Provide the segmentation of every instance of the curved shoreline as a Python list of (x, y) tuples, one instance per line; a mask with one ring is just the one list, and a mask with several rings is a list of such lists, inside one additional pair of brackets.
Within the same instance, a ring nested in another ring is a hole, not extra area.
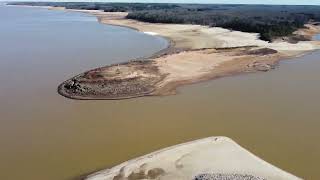
[(125, 18), (127, 13), (112, 13), (93, 10), (76, 10), (57, 7), (45, 7), (54, 10), (63, 10), (87, 13), (96, 17), (99, 23), (129, 28), (141, 32), (150, 32), (167, 40), (168, 46), (150, 56), (140, 57), (124, 63), (108, 65), (82, 73), (60, 84), (58, 88), (58, 93), (67, 98), (83, 100), (116, 100), (133, 98), (147, 96), (155, 96), (173, 94), (178, 87), (185, 85), (227, 76), (251, 72), (264, 71), (268, 71), (274, 68), (280, 60), (287, 59), (302, 55), (308, 52), (320, 49), (320, 43), (312, 40), (312, 36), (320, 32), (320, 26), (310, 24), (306, 25), (308, 28), (298, 30), (295, 35), (302, 36), (310, 40), (305, 42), (288, 43), (290, 36), (270, 43), (258, 39), (258, 35), (254, 33), (247, 33), (236, 31), (232, 31), (221, 28), (210, 28), (205, 26), (195, 25), (167, 24), (162, 24), (146, 23)]
[[(147, 60), (152, 62), (157, 68), (156, 76), (162, 76), (161, 81), (156, 81), (150, 82), (143, 80), (143, 83), (150, 84), (150, 89), (140, 92), (122, 89), (118, 87), (111, 91), (112, 86), (110, 84), (109, 90), (103, 92), (102, 88), (91, 88), (89, 82), (96, 82), (97, 79), (84, 77), (84, 74), (91, 73), (96, 70), (90, 70), (66, 81), (61, 84), (58, 89), (59, 94), (72, 99), (91, 100), (116, 100), (134, 98), (146, 96), (155, 96), (173, 94), (177, 87), (185, 85), (232, 75), (251, 72), (264, 71), (268, 71), (274, 68), (280, 60), (294, 57), (320, 48), (319, 44), (311, 41), (311, 37), (315, 34), (320, 32), (320, 28), (312, 25), (306, 25), (315, 32), (309, 32), (305, 29), (300, 30), (297, 34), (306, 36), (310, 41), (291, 44), (285, 41), (281, 41), (274, 43), (269, 43), (259, 40), (256, 34), (230, 31), (220, 28), (211, 28), (195, 25), (157, 24), (146, 23), (125, 19), (126, 13), (109, 13), (98, 11), (69, 10), (72, 11), (88, 13), (97, 17), (99, 23), (129, 28), (141, 32), (154, 32), (159, 36), (166, 39), (169, 43), (168, 47), (148, 57), (142, 57), (126, 63), (116, 64), (107, 65), (99, 68), (104, 70), (95, 73), (100, 76), (104, 76), (104, 87), (108, 86), (108, 81), (120, 80), (121, 83), (126, 84), (132, 81), (132, 73), (137, 75), (133, 77), (139, 85), (141, 79), (151, 75), (142, 71), (139, 75), (131, 63), (137, 61)], [(76, 79), (81, 76), (85, 83), (80, 80), (78, 85), (94, 93), (77, 92), (78, 88), (74, 87), (70, 89), (65, 88), (69, 82)], [(111, 69), (115, 69), (120, 70), (118, 74), (107, 72)], [(196, 60), (201, 56), (204, 61), (203, 65)], [(194, 64), (198, 67), (191, 67), (187, 64)], [(228, 40), (223, 41), (224, 35)], [(126, 68), (132, 66), (128, 71)], [(212, 41), (217, 37), (217, 41)], [(219, 37), (222, 33), (223, 38)], [(270, 53), (273, 49), (275, 52)], [(207, 37), (210, 40), (206, 41)], [(256, 54), (251, 52), (257, 52)]]
[[(97, 19), (97, 22), (103, 25), (107, 25), (119, 27), (125, 28), (137, 31), (143, 33), (145, 33), (136, 28), (124, 25), (108, 24), (106, 24), (102, 22), (100, 17), (94, 14), (94, 12), (101, 12), (98, 10), (85, 10), (71, 9), (67, 9), (63, 7), (46, 7), (50, 10), (63, 10), (67, 11), (83, 13), (91, 15)], [(135, 60), (139, 60), (143, 59), (152, 58), (160, 56), (169, 52), (174, 48), (175, 44), (171, 39), (160, 35), (157, 35), (157, 36), (162, 38), (167, 42), (167, 46), (164, 48), (148, 56), (144, 56), (130, 60), (130, 61)], [(152, 36), (151, 34), (150, 36)]]

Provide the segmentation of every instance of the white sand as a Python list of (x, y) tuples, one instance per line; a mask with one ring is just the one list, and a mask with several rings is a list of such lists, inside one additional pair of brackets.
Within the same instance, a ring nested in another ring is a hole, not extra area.
[(152, 32), (143, 32), (146, 34), (156, 36), (154, 35), (158, 35), (158, 33)]
[(158, 179), (173, 180), (190, 180), (197, 175), (204, 173), (217, 173), (251, 175), (271, 180), (299, 180), (300, 178), (294, 176), (266, 162), (249, 152), (227, 137), (211, 137), (194, 141), (174, 146), (157, 151), (131, 160), (123, 163), (112, 168), (100, 171), (87, 177), (88, 180), (111, 180), (116, 176), (121, 176), (125, 180), (130, 174), (142, 172), (146, 175), (148, 171), (157, 168), (161, 168), (165, 173), (157, 177)]
[[(126, 26), (137, 29), (139, 31), (162, 36), (166, 37), (173, 41), (176, 48), (189, 49), (216, 48), (223, 48), (245, 46), (254, 46), (271, 48), (281, 52), (282, 51), (306, 51), (318, 49), (320, 48), (319, 44), (315, 44), (311, 42), (300, 42), (296, 44), (292, 44), (285, 42), (277, 42), (269, 43), (265, 41), (259, 39), (259, 34), (255, 33), (249, 33), (237, 31), (231, 31), (227, 29), (216, 27), (212, 28), (205, 26), (198, 25), (178, 24), (174, 24), (152, 23), (140, 22), (135, 20), (125, 19), (127, 13), (94, 12), (91, 13), (96, 15), (102, 23), (115, 25)], [(319, 32), (320, 28), (315, 26), (307, 25), (309, 28), (315, 32)], [(295, 33), (298, 34), (305, 34), (305, 30), (300, 30)]]

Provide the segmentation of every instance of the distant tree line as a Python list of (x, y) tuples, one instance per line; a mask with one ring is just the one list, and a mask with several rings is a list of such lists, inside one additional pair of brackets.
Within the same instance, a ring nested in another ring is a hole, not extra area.
[(297, 29), (302, 27), (310, 21), (320, 21), (320, 6), (299, 6), (253, 5), (238, 5), (194, 4), (177, 4), (155, 3), (111, 3), (89, 2), (16, 2), (9, 4), (25, 5), (48, 6), (60, 6), (71, 9), (102, 10), (106, 12), (129, 12), (127, 18), (146, 22), (157, 23), (195, 24), (202, 25), (206, 25), (212, 27), (219, 27), (246, 32), (251, 32), (260, 33), (260, 38), (264, 40), (270, 41), (275, 38), (290, 35)]
[(159, 3), (113, 3), (93, 2), (13, 2), (8, 4), (17, 5), (21, 5), (42, 6), (64, 7), (67, 9), (75, 9), (96, 10), (102, 10), (106, 12), (130, 12), (135, 11), (150, 10), (171, 9), (179, 7), (179, 6), (175, 4)]
[(164, 10), (140, 11), (130, 12), (126, 18), (147, 22), (156, 23), (166, 23), (191, 24), (206, 25), (212, 27), (220, 27), (239, 31), (260, 33), (260, 39), (270, 41), (274, 38), (291, 35), (296, 30), (303, 27), (307, 23), (312, 20), (315, 21), (320, 21), (320, 7), (314, 6), (301, 6), (260, 6), (256, 5), (254, 6), (246, 5), (238, 6), (237, 8), (226, 5), (221, 5), (218, 7), (223, 7), (223, 11), (217, 7), (214, 9), (209, 7), (201, 9), (185, 9), (181, 8), (173, 10)]

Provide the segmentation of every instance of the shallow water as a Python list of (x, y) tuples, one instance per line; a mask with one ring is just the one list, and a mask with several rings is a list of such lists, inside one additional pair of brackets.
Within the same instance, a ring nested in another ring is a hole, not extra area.
[(128, 29), (98, 24), (93, 17), (83, 14), (32, 8), (10, 7), (0, 7), (0, 18), (3, 25), (0, 29), (0, 112), (1, 116), (0, 121), (0, 179), (13, 180), (18, 179), (43, 180), (70, 179), (95, 170), (108, 167), (134, 157), (171, 145), (203, 137), (221, 135), (230, 137), (262, 158), (296, 175), (309, 179), (320, 179), (318, 171), (318, 163), (320, 159), (319, 129), (320, 121), (320, 84), (319, 80), (320, 52), (315, 52), (299, 58), (282, 62), (279, 68), (271, 72), (250, 74), (224, 78), (208, 82), (180, 88), (178, 95), (163, 97), (150, 97), (117, 101), (80, 101), (70, 100), (57, 95), (56, 88), (60, 82), (88, 69), (137, 57), (150, 55), (166, 46), (166, 40), (142, 34)]

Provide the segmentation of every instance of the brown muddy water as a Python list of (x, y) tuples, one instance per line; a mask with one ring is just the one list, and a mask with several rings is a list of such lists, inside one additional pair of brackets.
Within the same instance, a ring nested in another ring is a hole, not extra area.
[(228, 136), (263, 159), (298, 176), (308, 179), (319, 179), (320, 140), (320, 52), (314, 52), (302, 57), (280, 62), (280, 68), (267, 73), (258, 73), (229, 77), (185, 87), (179, 89), (178, 95), (163, 97), (149, 97), (117, 101), (79, 101), (67, 99), (57, 94), (56, 88), (62, 81), (91, 68), (143, 56), (148, 56), (166, 46), (166, 40), (142, 34), (129, 29), (98, 24), (94, 18), (83, 14), (32, 8), (10, 7), (1, 6), (0, 11), (1, 26), (0, 34), (0, 179), (11, 180), (23, 179), (30, 180), (60, 180), (71, 179), (95, 170), (108, 167), (143, 154), (171, 145), (209, 136)]

